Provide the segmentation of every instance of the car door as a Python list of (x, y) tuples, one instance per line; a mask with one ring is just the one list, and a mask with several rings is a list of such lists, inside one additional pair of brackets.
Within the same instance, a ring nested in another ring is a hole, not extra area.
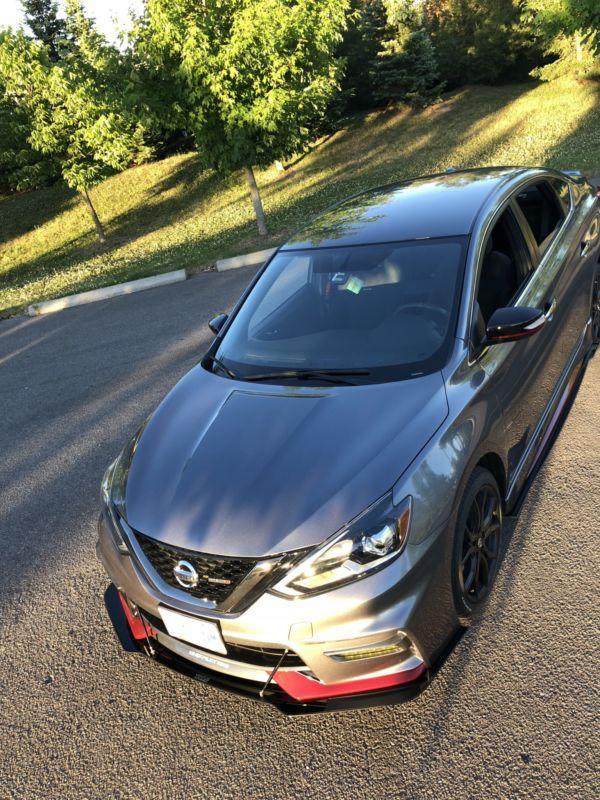
[[(530, 233), (523, 224), (523, 217), (513, 197), (508, 206), (498, 214), (487, 235), (478, 269), (478, 279), (474, 314), (479, 317), (478, 334), (474, 329), (474, 352), (490, 379), (503, 412), (504, 417), (509, 479), (517, 473), (560, 376), (562, 367), (556, 349), (557, 318), (553, 292), (554, 287), (542, 270), (536, 269), (536, 254)], [(519, 341), (499, 344), (478, 350), (477, 341), (492, 313), (498, 308), (512, 305), (532, 305), (543, 309), (547, 315), (547, 322), (535, 335)], [(508, 273), (508, 279), (502, 283), (503, 272)]]
[[(517, 193), (516, 202), (523, 215), (522, 225), (534, 240), (535, 262), (537, 279), (524, 294), (523, 300), (531, 305), (536, 305), (550, 293), (555, 304), (554, 321), (558, 334), (554, 349), (554, 355), (561, 370), (567, 368), (581, 341), (590, 311), (589, 289), (592, 281), (592, 247), (590, 241), (585, 238), (592, 221), (584, 219), (586, 213), (574, 205), (568, 181), (557, 178), (548, 178), (528, 185)], [(539, 229), (540, 214), (523, 200), (531, 192), (538, 192), (543, 198), (550, 230)]]

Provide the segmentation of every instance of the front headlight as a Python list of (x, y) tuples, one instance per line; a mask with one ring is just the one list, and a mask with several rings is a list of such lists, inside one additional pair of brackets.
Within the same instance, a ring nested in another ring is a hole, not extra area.
[(397, 557), (401, 552), (407, 540), (413, 499), (409, 495), (399, 504), (394, 506), (391, 492), (372, 506), (351, 524), (303, 560), (271, 589), (288, 597), (306, 596), (335, 588), (373, 573)]
[(126, 486), (130, 465), (139, 440), (146, 423), (144, 423), (126, 445), (118, 456), (107, 469), (103, 477), (101, 485), (101, 494), (103, 503), (110, 521), (113, 537), (120, 552), (125, 553), (129, 552), (128, 546), (123, 537), (119, 517), (126, 518), (125, 507)]

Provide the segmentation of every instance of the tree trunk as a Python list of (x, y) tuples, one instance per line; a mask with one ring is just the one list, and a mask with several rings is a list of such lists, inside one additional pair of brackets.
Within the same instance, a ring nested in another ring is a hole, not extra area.
[(106, 239), (103, 227), (99, 219), (88, 192), (87, 188), (84, 188), (81, 192), (90, 212), (98, 236), (101, 243), (105, 243)]
[(253, 170), (251, 166), (245, 166), (244, 169), (246, 177), (249, 186), (253, 206), (257, 222), (259, 233), (262, 236), (267, 234), (267, 229), (265, 216), (259, 191), (255, 178)]

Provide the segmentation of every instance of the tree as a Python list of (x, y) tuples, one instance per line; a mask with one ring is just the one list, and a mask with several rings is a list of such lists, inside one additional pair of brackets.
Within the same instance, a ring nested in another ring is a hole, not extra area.
[(66, 30), (65, 19), (58, 17), (58, 3), (54, 0), (21, 0), (25, 21), (35, 39), (48, 48), (49, 56), (52, 61), (58, 61), (62, 42), (66, 39)]
[(28, 141), (31, 131), (30, 119), (27, 113), (17, 107), (8, 99), (4, 97), (2, 86), (0, 84), (0, 191), (19, 191), (38, 188), (55, 180), (59, 174), (58, 166), (55, 160), (47, 158), (32, 148)]
[(381, 102), (402, 101), (423, 107), (438, 98), (443, 86), (440, 80), (436, 54), (430, 38), (423, 26), (424, 22), (423, 7), (410, 0), (386, 0), (386, 10), (387, 24), (381, 46), (370, 66), (375, 98)]
[(193, 133), (200, 156), (209, 165), (224, 173), (243, 170), (248, 183), (260, 235), (267, 232), (262, 202), (254, 173), (254, 166), (264, 167), (301, 151), (311, 138), (311, 133), (338, 86), (340, 63), (333, 55), (345, 24), (347, 0), (205, 0), (200, 4), (195, 0), (148, 0), (146, 15), (138, 26), (136, 46), (141, 60), (172, 73), (174, 96), (182, 100), (175, 113), (183, 112), (187, 128)]
[(29, 143), (35, 151), (57, 160), (64, 183), (80, 193), (89, 210), (100, 241), (105, 241), (105, 232), (91, 200), (90, 189), (112, 174), (148, 156), (148, 151), (144, 143), (144, 131), (135, 113), (134, 100), (130, 95), (119, 51), (106, 43), (83, 13), (79, 0), (69, 0), (67, 7), (67, 29), (74, 39), (68, 53), (57, 62), (52, 62), (45, 47), (28, 39), (20, 32), (7, 34), (0, 47), (0, 83), (4, 84), (4, 98), (31, 118)]
[[(54, 159), (48, 159), (32, 148), (29, 142), (31, 131), (31, 117), (26, 110), (20, 108), (7, 96), (6, 87), (0, 76), (0, 191), (20, 190), (37, 188), (56, 179), (59, 173), (58, 167)], [(0, 50), (8, 34), (0, 31)]]
[(427, 32), (423, 28), (415, 31), (407, 31), (384, 42), (382, 50), (378, 54), (372, 68), (376, 99), (380, 101), (402, 101), (418, 106), (423, 107), (438, 99), (443, 86), (440, 80), (435, 51)]
[(430, 34), (436, 50), (441, 76), (452, 88), (467, 83), (494, 83), (526, 77), (540, 55), (538, 48), (532, 38), (530, 29), (524, 24), (521, 15), (521, 0), (423, 0), (424, 25)]
[(385, 38), (388, 26), (385, 0), (351, 0), (347, 27), (337, 53), (344, 63), (344, 70), (341, 85), (340, 101), (342, 106), (341, 112), (351, 109), (365, 110), (372, 107), (376, 102), (371, 70), (367, 67), (374, 62)]
[(550, 59), (549, 63), (534, 69), (531, 74), (544, 80), (549, 80), (565, 75), (584, 77), (600, 70), (600, 3), (596, 0), (525, 0), (523, 15), (526, 22), (532, 27), (542, 44), (544, 55)]

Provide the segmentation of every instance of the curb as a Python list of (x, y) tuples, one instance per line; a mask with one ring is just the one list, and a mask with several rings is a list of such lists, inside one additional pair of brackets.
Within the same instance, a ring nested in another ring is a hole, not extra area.
[(52, 313), (71, 307), (77, 306), (112, 298), (118, 296), (137, 292), (156, 287), (186, 280), (187, 276), (186, 271), (183, 269), (123, 283), (37, 303), (29, 306), (26, 313), (30, 316), (35, 316)]
[(220, 272), (247, 266), (253, 266), (261, 264), (268, 260), (277, 249), (277, 247), (267, 249), (225, 259), (218, 260), (215, 265), (217, 271)]

